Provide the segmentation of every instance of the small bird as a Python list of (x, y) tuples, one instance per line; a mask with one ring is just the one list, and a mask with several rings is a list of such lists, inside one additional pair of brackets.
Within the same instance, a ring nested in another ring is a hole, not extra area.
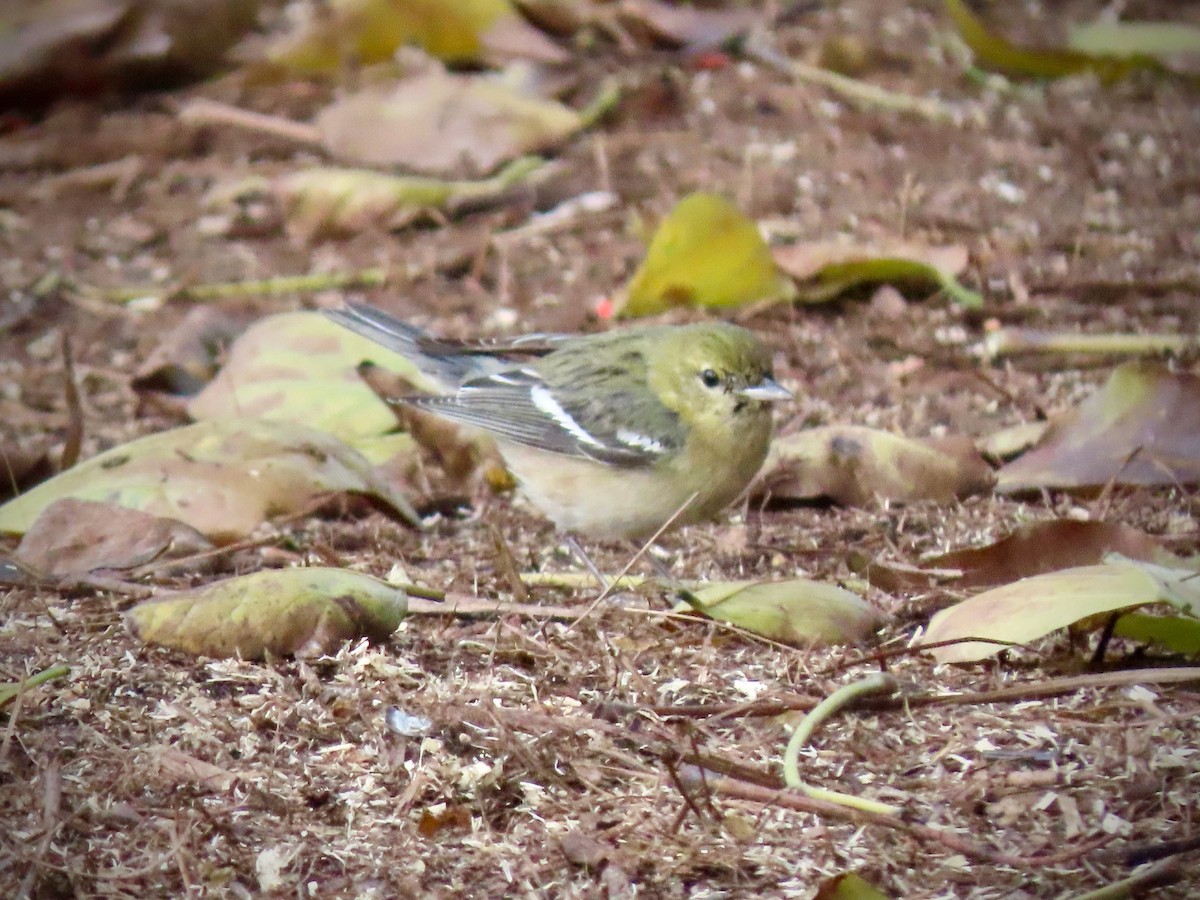
[(733, 501), (747, 486), (766, 458), (773, 430), (771, 403), (793, 396), (773, 379), (770, 355), (752, 332), (723, 322), (632, 328), (589, 335), (539, 334), (475, 343), (442, 340), (366, 304), (351, 304), (326, 313), (339, 324), (408, 358), (445, 391), (441, 394), (398, 397), (391, 402), (408, 404), (489, 434), (529, 500), (561, 529), (600, 539), (646, 539), (668, 522), (675, 526), (707, 520)]

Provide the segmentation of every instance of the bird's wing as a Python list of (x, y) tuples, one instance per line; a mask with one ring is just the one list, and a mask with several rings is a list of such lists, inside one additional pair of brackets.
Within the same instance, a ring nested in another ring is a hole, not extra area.
[[(646, 389), (636, 390), (631, 379), (609, 378), (603, 391), (593, 391), (586, 399), (553, 389), (538, 370), (527, 367), (514, 367), (466, 382), (453, 396), (408, 398), (406, 402), (480, 429), (502, 439), (540, 449), (628, 468), (649, 466), (683, 446), (685, 433), (677, 415)], [(587, 372), (574, 372), (581, 381), (587, 381)]]
[(557, 334), (530, 334), (514, 337), (465, 342), (437, 338), (406, 322), (366, 304), (347, 303), (341, 308), (325, 311), (328, 317), (339, 324), (411, 360), (422, 371), (450, 389), (471, 379), (507, 368), (512, 363), (504, 357), (518, 356), (533, 357), (545, 355), (557, 347), (570, 336)]

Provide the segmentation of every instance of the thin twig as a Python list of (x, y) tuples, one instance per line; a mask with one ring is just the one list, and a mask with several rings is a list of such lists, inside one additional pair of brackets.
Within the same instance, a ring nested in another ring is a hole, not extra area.
[(861, 809), (857, 809), (807, 796), (799, 791), (768, 788), (689, 765), (680, 770), (681, 779), (686, 783), (704, 778), (710, 790), (717, 794), (757, 803), (776, 806), (860, 825), (877, 825), (897, 830), (925, 843), (934, 843), (978, 861), (1024, 869), (1057, 865), (1077, 859), (1107, 844), (1116, 835), (1102, 835), (1083, 844), (1051, 854), (1020, 856), (1000, 852), (934, 827), (906, 821), (900, 817)]

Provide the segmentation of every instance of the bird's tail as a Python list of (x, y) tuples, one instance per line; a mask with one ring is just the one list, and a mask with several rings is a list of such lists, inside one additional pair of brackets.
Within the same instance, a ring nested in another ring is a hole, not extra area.
[(348, 303), (338, 309), (326, 310), (325, 314), (340, 325), (410, 360), (426, 375), (438, 382), (446, 389), (451, 391), (480, 372), (478, 362), (469, 356), (455, 353), (437, 353), (438, 341), (420, 329), (369, 305)]

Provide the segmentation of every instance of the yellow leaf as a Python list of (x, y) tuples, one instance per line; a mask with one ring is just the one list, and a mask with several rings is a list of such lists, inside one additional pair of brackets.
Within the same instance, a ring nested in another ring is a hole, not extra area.
[(125, 621), (132, 632), (144, 641), (211, 657), (262, 658), (265, 654), (311, 656), (335, 652), (341, 643), (363, 636), (380, 642), (394, 631), (407, 612), (407, 596), (404, 591), (367, 576), (338, 568), (313, 567), (263, 571), (227, 579), (169, 597), (143, 602), (130, 610)]
[(1064, 48), (1037, 49), (1020, 46), (988, 31), (984, 23), (973, 13), (964, 0), (944, 0), (947, 10), (962, 38), (974, 55), (978, 65), (1010, 75), (1055, 78), (1091, 70), (1106, 83), (1121, 78), (1138, 66), (1157, 66), (1156, 62), (1141, 57), (1128, 59), (1091, 54)]
[(318, 14), (297, 33), (285, 36), (268, 54), (272, 61), (292, 71), (304, 74), (335, 74), (348, 61), (371, 64), (389, 61), (400, 46), (413, 45), (446, 62), (463, 63), (479, 61), (484, 50), (484, 36), (501, 21), (519, 18), (508, 0), (333, 0), (324, 14)]
[(789, 278), (780, 272), (756, 225), (723, 197), (707, 193), (694, 193), (682, 199), (659, 225), (642, 264), (628, 285), (622, 315), (638, 316), (654, 314), (676, 306), (693, 306), (719, 308), (735, 307), (761, 301), (792, 300), (796, 289)]
[(801, 431), (775, 440), (760, 478), (759, 493), (783, 499), (802, 500), (826, 497), (845, 505), (866, 506), (881, 499), (902, 502), (925, 500), (947, 502), (988, 489), (995, 482), (991, 468), (979, 455), (970, 439), (950, 437), (938, 440), (917, 440), (862, 426), (829, 426)]
[[(983, 592), (934, 615), (920, 644), (931, 644), (954, 639), (979, 638), (1022, 644), (1092, 616), (1165, 600), (1192, 612), (1200, 608), (1200, 581), (1193, 572), (1137, 563), (1121, 559), (1110, 563), (1064, 569), (1024, 579)], [(1003, 644), (969, 640), (930, 650), (939, 663), (981, 660), (1004, 649)]]
[(859, 642), (881, 625), (882, 616), (879, 611), (851, 592), (837, 586), (806, 579), (791, 579), (777, 582), (736, 581), (711, 583), (696, 589), (687, 602), (679, 605), (677, 609), (691, 608), (711, 618), (727, 622), (772, 639), (794, 644)]

